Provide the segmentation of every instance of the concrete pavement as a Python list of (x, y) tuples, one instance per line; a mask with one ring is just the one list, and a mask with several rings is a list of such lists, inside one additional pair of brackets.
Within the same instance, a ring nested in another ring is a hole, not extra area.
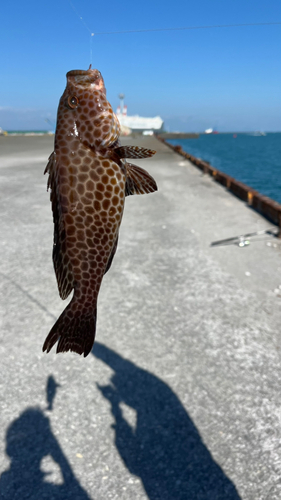
[(111, 270), (104, 278), (99, 300), (96, 342), (92, 354), (85, 359), (72, 353), (57, 356), (54, 350), (47, 355), (42, 353), (42, 344), (53, 323), (66, 304), (59, 299), (51, 258), (53, 229), (51, 210), (43, 172), (54, 141), (52, 137), (0, 137), (1, 247), (0, 272), (1, 315), (0, 320), (0, 424), (0, 499), (22, 499), (161, 500), (276, 500), (281, 498), (281, 402), (280, 389), (281, 259), (280, 242), (275, 238), (262, 237), (245, 248), (234, 246), (210, 247), (211, 241), (271, 227), (268, 222), (153, 137), (124, 138), (123, 142), (155, 148), (159, 152), (153, 159), (137, 161), (155, 177), (160, 191), (152, 195), (134, 196), (127, 198), (118, 249)]

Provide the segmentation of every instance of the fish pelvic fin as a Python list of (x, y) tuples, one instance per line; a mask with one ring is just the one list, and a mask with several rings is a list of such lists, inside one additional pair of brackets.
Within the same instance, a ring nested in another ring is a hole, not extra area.
[(142, 194), (146, 194), (154, 192), (158, 190), (157, 185), (155, 181), (151, 175), (145, 170), (135, 165), (126, 162), (127, 174), (126, 184), (125, 191), (126, 196), (137, 194), (138, 195)]
[(136, 146), (120, 146), (122, 147), (115, 148), (114, 151), (118, 156), (120, 158), (141, 159), (152, 157), (156, 152), (156, 151)]
[(74, 307), (75, 301), (75, 296), (68, 305), (56, 322), (49, 333), (43, 345), (43, 351), (49, 352), (55, 344), (58, 341), (56, 353), (71, 351), (84, 355), (85, 358), (90, 353), (93, 346), (95, 337), (97, 312), (96, 308), (91, 311), (83, 312)]

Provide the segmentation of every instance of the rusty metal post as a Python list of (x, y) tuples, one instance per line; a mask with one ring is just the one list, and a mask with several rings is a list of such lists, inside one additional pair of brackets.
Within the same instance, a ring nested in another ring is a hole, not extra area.
[(177, 153), (186, 158), (205, 173), (208, 172), (213, 179), (223, 185), (237, 197), (247, 202), (252, 208), (271, 221), (279, 227), (278, 237), (281, 238), (281, 204), (261, 194), (245, 184), (235, 179), (215, 168), (198, 158), (185, 152), (180, 145), (175, 146), (170, 144), (163, 138), (157, 137), (158, 141), (159, 140)]
[(250, 205), (251, 207), (253, 198), (253, 193), (250, 191), (248, 191), (248, 205)]

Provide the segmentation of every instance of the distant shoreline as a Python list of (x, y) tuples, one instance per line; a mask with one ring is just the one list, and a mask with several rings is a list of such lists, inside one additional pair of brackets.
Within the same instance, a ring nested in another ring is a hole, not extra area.
[[(51, 130), (6, 130), (4, 134), (0, 134), (1, 137), (13, 137), (17, 136), (24, 137), (30, 137), (51, 136), (51, 137), (55, 135), (55, 130), (49, 131)], [(166, 132), (156, 133), (155, 135), (164, 139), (194, 139), (200, 137), (198, 136), (206, 135), (204, 131), (200, 132)], [(254, 135), (258, 132), (254, 131), (242, 132), (220, 132), (214, 136), (221, 135)], [(262, 134), (280, 134), (281, 132), (267, 132), (267, 131)], [(208, 134), (210, 138), (214, 134)], [(141, 132), (137, 132), (137, 134), (141, 134)], [(132, 132), (135, 134), (136, 132)]]
[(36, 131), (31, 131), (33, 130), (27, 131), (20, 131), (14, 130), (16, 131), (10, 131), (8, 130), (6, 131), (8, 136), (19, 136), (17, 135), (23, 136), (21, 135), (28, 136), (35, 136), (50, 135), (54, 135), (54, 132), (52, 131), (42, 131), (44, 130)]
[[(56, 131), (36, 130), (6, 130), (8, 136), (33, 136), (54, 135)], [(189, 138), (194, 138), (194, 136), (205, 135), (205, 131), (197, 132), (178, 132), (165, 132), (157, 133), (154, 135), (162, 136), (168, 139), (168, 134), (172, 138), (180, 138), (186, 136), (186, 138), (191, 137)], [(252, 134), (257, 132), (253, 130), (254, 131), (242, 131), (236, 132), (238, 131), (219, 132), (218, 135), (233, 134), (238, 134), (247, 135)], [(265, 131), (266, 134), (275, 133), (281, 133), (281, 129), (280, 131)], [(208, 134), (211, 136), (214, 134)]]

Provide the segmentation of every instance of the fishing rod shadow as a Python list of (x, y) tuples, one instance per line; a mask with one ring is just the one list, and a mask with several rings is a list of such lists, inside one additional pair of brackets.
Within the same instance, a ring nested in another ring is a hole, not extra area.
[(279, 228), (272, 228), (270, 229), (257, 231), (255, 232), (243, 234), (236, 236), (217, 241), (211, 242), (210, 246), (213, 247), (223, 246), (230, 245), (236, 245), (240, 247), (244, 247), (250, 245), (251, 242), (264, 241), (270, 240), (273, 238), (279, 238)]
[[(66, 457), (51, 429), (50, 421), (39, 406), (26, 408), (8, 427), (6, 435), (6, 453), (10, 460), (10, 466), (8, 470), (4, 471), (0, 477), (0, 496), (7, 500), (38, 499), (48, 498), (54, 500), (91, 500), (76, 478)], [(48, 410), (52, 410), (56, 391), (59, 386), (51, 374), (47, 379), (46, 391)]]
[[(239, 496), (234, 485), (214, 460), (210, 452), (204, 444), (196, 427), (178, 398), (168, 385), (154, 375), (132, 363), (104, 345), (96, 342), (91, 353), (110, 367), (114, 372), (109, 384), (102, 386), (97, 384), (99, 391), (111, 403), (111, 411), (114, 418), (115, 440), (116, 447), (124, 463), (130, 472), (141, 479), (147, 495), (150, 500), (162, 499), (167, 500), (174, 498), (178, 500), (194, 500), (198, 498), (212, 500), (240, 500)], [(135, 425), (130, 424), (124, 415), (124, 406), (130, 407), (136, 415)]]
[(32, 302), (37, 305), (37, 307), (47, 314), (47, 315), (53, 319), (56, 319), (56, 316), (49, 312), (49, 310), (35, 298), (25, 289), (19, 284), (3, 272), (0, 272), (0, 275), (9, 282), (17, 289), (23, 294)]
[(47, 380), (46, 389), (46, 397), (48, 405), (46, 409), (46, 410), (51, 411), (53, 410), (53, 406), (54, 400), (57, 390), (58, 387), (62, 387), (57, 383), (55, 379), (52, 375), (50, 375)]

